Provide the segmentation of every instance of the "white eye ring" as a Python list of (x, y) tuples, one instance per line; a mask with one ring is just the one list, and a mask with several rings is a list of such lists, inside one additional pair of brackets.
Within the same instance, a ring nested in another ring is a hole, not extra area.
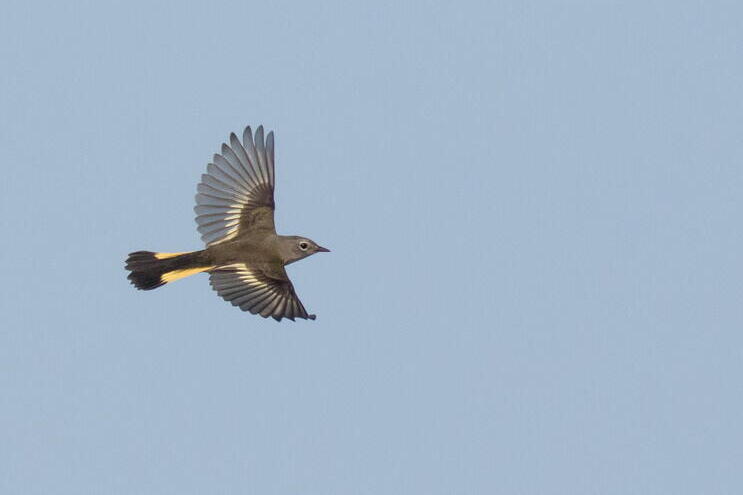
[(303, 241), (303, 242), (298, 243), (301, 250), (306, 251), (309, 245), (308, 244), (308, 243)]

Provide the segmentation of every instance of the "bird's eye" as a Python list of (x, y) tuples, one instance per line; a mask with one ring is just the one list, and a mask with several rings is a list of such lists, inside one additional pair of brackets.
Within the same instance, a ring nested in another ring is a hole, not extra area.
[(304, 251), (305, 249), (306, 251), (308, 247), (308, 243), (306, 242), (300, 242), (299, 245), (300, 249)]

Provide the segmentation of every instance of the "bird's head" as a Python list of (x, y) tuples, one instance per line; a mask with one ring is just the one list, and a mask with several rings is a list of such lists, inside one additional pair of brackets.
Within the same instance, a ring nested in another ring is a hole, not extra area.
[(286, 264), (302, 259), (319, 252), (329, 252), (330, 250), (319, 245), (310, 239), (298, 236), (282, 236), (281, 241), (281, 250)]

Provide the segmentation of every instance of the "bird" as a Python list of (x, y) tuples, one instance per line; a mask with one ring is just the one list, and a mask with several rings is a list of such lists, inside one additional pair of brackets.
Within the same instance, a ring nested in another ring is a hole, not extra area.
[(198, 273), (208, 272), (211, 287), (226, 301), (246, 312), (281, 321), (284, 317), (295, 322), (295, 318), (315, 320), (316, 315), (309, 314), (300, 300), (284, 267), (316, 253), (331, 251), (306, 237), (278, 235), (274, 223), (275, 154), (273, 130), (265, 136), (262, 124), (253, 133), (248, 125), (242, 135), (242, 143), (234, 132), (229, 135), (229, 143), (223, 143), (220, 152), (215, 154), (197, 188), (195, 212), (197, 228), (206, 247), (202, 250), (186, 252), (167, 252), (137, 251), (129, 254), (125, 263), (129, 281), (138, 289), (148, 291)]

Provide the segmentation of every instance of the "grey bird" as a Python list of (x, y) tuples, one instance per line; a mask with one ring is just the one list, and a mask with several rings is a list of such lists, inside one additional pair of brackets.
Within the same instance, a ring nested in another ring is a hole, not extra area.
[(249, 126), (243, 131), (242, 143), (234, 133), (230, 134), (229, 144), (223, 143), (220, 153), (214, 155), (197, 187), (195, 212), (198, 229), (206, 246), (205, 250), (173, 253), (142, 251), (130, 253), (124, 267), (131, 272), (127, 277), (137, 289), (150, 290), (197, 273), (208, 272), (211, 286), (222, 298), (243, 310), (279, 321), (283, 318), (315, 319), (316, 315), (308, 313), (298, 297), (284, 267), (289, 264), (319, 252), (330, 252), (307, 237), (277, 235), (274, 222), (274, 192), (275, 180), (273, 131), (269, 132), (265, 139), (262, 125), (257, 128), (254, 137)]

